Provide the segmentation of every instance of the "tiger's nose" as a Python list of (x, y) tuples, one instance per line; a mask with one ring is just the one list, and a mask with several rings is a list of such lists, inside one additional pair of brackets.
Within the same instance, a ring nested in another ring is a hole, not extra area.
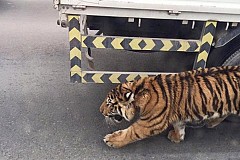
[(105, 103), (103, 102), (100, 107), (100, 111), (103, 115), (104, 109), (104, 107)]

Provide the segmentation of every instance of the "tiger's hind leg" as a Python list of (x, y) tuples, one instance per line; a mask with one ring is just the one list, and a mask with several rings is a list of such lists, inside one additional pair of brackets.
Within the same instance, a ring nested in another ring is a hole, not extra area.
[(225, 116), (218, 118), (210, 119), (206, 120), (206, 121), (205, 124), (206, 122), (206, 127), (209, 128), (213, 128), (220, 124), (227, 116), (228, 118), (228, 115), (225, 115)]
[(177, 122), (173, 123), (173, 127), (174, 129), (170, 131), (169, 131), (168, 135), (168, 139), (172, 141), (172, 142), (179, 143), (179, 142), (184, 140), (185, 134), (185, 122), (181, 121), (179, 122)]

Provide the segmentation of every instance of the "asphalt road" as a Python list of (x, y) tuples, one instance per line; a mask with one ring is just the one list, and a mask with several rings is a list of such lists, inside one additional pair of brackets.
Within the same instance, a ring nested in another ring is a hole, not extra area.
[[(187, 128), (185, 141), (179, 144), (172, 144), (166, 137), (166, 133), (132, 144), (121, 149), (114, 149), (107, 147), (102, 140), (103, 136), (121, 127), (108, 127), (104, 121), (103, 117), (99, 112), (99, 107), (104, 98), (107, 93), (114, 85), (110, 84), (71, 84), (69, 80), (69, 46), (68, 42), (67, 29), (60, 28), (56, 24), (58, 13), (52, 7), (52, 2), (45, 0), (0, 0), (0, 160), (15, 159), (31, 160), (54, 159), (58, 160), (65, 159), (77, 160), (88, 159), (127, 159), (147, 159), (195, 159), (201, 160), (210, 159), (240, 159), (240, 133), (239, 124), (225, 122), (213, 129), (200, 128), (198, 129)], [(102, 64), (109, 60), (101, 59), (97, 63)], [(127, 67), (133, 68), (137, 66), (132, 65)]]

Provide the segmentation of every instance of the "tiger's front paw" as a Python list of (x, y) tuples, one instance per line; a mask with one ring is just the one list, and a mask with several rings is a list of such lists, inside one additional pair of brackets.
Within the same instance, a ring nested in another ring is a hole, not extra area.
[(180, 138), (182, 137), (178, 134), (180, 133), (176, 133), (175, 130), (170, 130), (172, 131), (169, 131), (168, 135), (168, 139), (172, 141), (172, 142), (179, 143), (180, 143), (181, 140), (184, 140)]
[(109, 147), (118, 148), (122, 147), (122, 146), (126, 145), (126, 142), (124, 138), (125, 138), (124, 133), (124, 131), (122, 130), (118, 130), (120, 131), (117, 131), (111, 134), (106, 135), (103, 140), (104, 140), (104, 141)]

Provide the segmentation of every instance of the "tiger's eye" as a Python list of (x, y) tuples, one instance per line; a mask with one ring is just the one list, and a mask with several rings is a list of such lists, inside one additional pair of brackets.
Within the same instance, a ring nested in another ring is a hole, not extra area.
[(115, 115), (114, 117), (117, 121), (121, 121), (123, 118), (123, 117), (119, 115)]

